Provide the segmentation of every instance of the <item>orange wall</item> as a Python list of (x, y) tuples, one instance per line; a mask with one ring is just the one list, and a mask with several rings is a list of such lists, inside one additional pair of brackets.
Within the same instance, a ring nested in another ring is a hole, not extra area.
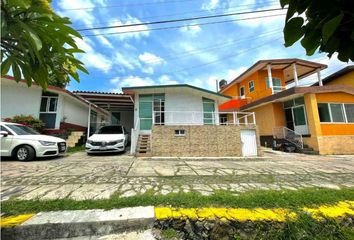
[(271, 103), (255, 108), (249, 111), (255, 112), (256, 118), (256, 124), (258, 125), (259, 133), (260, 136), (269, 136), (273, 135), (273, 128), (277, 126), (285, 126), (285, 114), (283, 108), (282, 103)]
[[(326, 136), (327, 135), (354, 135), (354, 123), (321, 123), (321, 125), (322, 135)], [(320, 103), (354, 103), (354, 96), (350, 94), (344, 93), (318, 93), (320, 94), (316, 94), (317, 102)]]
[(354, 87), (354, 71), (351, 72), (346, 74), (337, 78), (337, 79), (330, 81), (332, 82), (325, 83), (325, 85), (333, 85), (337, 84), (344, 85), (348, 85)]
[[(239, 97), (240, 95), (240, 88), (243, 86), (245, 89), (245, 95), (248, 99), (249, 98), (247, 102), (249, 103), (265, 97), (271, 95), (271, 89), (267, 89), (266, 82), (266, 77), (268, 77), (268, 74), (266, 70), (262, 70), (262, 71), (255, 72), (255, 73), (244, 79), (240, 82), (239, 83), (235, 83), (225, 90), (222, 94), (233, 97)], [(272, 70), (272, 77), (279, 78), (280, 78), (282, 86), (285, 86), (284, 74), (282, 70)], [(249, 82), (253, 80), (254, 82), (254, 91), (252, 92), (249, 91)]]

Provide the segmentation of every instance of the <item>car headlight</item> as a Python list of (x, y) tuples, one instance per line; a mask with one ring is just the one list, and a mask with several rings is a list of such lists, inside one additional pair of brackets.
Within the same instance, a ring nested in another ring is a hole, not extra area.
[(56, 144), (56, 142), (44, 141), (39, 140), (40, 144), (42, 144), (44, 146), (51, 146)]

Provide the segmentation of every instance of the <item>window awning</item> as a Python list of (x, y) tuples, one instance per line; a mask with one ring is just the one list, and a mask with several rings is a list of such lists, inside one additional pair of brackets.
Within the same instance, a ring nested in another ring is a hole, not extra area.
[(219, 106), (219, 111), (229, 112), (234, 111), (238, 111), (242, 106), (247, 104), (247, 99), (232, 99), (220, 105)]

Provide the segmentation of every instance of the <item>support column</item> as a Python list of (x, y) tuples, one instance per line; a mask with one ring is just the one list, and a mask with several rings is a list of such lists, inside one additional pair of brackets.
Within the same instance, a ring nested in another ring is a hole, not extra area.
[(294, 63), (292, 64), (293, 68), (293, 73), (295, 84), (295, 86), (298, 86), (298, 78), (297, 74), (296, 63)]
[(274, 94), (273, 83), (272, 79), (271, 64), (268, 64), (267, 67), (268, 75), (269, 87), (271, 88), (272, 94)]
[(316, 150), (321, 152), (319, 141), (319, 139), (322, 135), (322, 131), (319, 116), (317, 102), (316, 95), (312, 93), (310, 94), (306, 94), (304, 97), (306, 114), (308, 126), (311, 137), (305, 139), (308, 139), (305, 143)]
[(91, 103), (89, 103), (89, 109), (88, 116), (88, 120), (87, 135), (87, 139), (90, 135), (90, 131), (91, 117), (90, 119), (91, 113)]
[(317, 74), (319, 85), (319, 86), (323, 86), (323, 83), (321, 77), (320, 69), (317, 70)]

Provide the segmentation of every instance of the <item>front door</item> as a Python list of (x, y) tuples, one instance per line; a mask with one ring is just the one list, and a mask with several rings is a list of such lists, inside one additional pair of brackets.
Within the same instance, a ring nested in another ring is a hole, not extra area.
[(292, 108), (294, 123), (294, 131), (302, 135), (305, 135), (309, 133), (306, 119), (306, 115), (304, 106), (303, 105), (301, 106), (297, 106)]
[(256, 132), (253, 130), (241, 130), (241, 138), (242, 150), (242, 154), (244, 157), (251, 156), (256, 156), (257, 154), (257, 149)]

